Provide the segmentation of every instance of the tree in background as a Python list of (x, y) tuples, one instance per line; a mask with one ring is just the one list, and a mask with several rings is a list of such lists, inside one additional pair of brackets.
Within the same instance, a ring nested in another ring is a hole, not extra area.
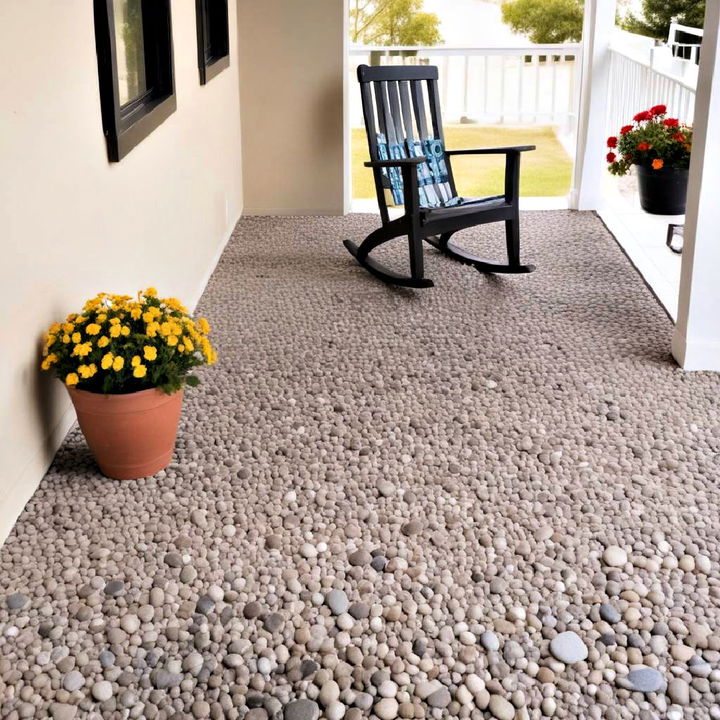
[(429, 46), (438, 44), (443, 41), (439, 31), (440, 20), (436, 14), (423, 12), (423, 0), (352, 0), (350, 14), (350, 37), (352, 42), (368, 45), (392, 45), (413, 46), (420, 45)]
[(582, 35), (583, 15), (583, 4), (581, 0), (506, 0), (502, 4), (502, 20), (516, 32), (527, 35), (531, 42), (541, 44), (571, 42), (576, 42), (580, 40)]
[(662, 40), (667, 40), (670, 24), (674, 21), (681, 24), (697, 28), (702, 28), (704, 22), (705, 0), (642, 0), (642, 17), (629, 13), (623, 18), (621, 25), (625, 30)]

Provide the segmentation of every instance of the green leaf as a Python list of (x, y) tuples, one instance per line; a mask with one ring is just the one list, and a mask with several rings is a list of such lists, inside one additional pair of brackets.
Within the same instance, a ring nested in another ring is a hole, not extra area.
[(186, 378), (186, 384), (191, 387), (196, 387), (199, 385), (200, 381), (198, 377), (192, 375), (188, 375)]

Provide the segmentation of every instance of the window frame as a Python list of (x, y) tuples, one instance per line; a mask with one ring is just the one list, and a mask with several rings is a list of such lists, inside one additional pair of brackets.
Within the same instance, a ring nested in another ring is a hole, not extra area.
[[(228, 5), (227, 0), (196, 0), (196, 22), (197, 28), (198, 62), (200, 84), (204, 85), (229, 66), (229, 28)], [(209, 54), (205, 51), (208, 46), (208, 37), (213, 33), (217, 33), (212, 39), (220, 44), (215, 54)]]
[(103, 128), (106, 139), (109, 162), (118, 162), (174, 112), (177, 106), (175, 93), (173, 47), (170, 0), (142, 0), (144, 57), (147, 91), (125, 104), (120, 106), (116, 39), (114, 15), (114, 0), (94, 0), (95, 32)]

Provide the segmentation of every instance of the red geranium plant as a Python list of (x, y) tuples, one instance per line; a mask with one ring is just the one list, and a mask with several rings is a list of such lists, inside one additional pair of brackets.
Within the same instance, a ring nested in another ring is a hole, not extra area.
[(692, 126), (680, 123), (677, 119), (666, 117), (667, 109), (665, 105), (656, 105), (648, 110), (640, 112), (634, 116), (633, 123), (622, 127), (618, 136), (612, 136), (606, 141), (609, 151), (607, 155), (608, 169), (613, 175), (626, 175), (633, 164), (657, 170), (664, 168), (688, 168), (692, 145)]

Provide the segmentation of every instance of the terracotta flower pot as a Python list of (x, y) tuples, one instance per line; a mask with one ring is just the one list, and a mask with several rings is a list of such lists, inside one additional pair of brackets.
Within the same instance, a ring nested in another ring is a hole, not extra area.
[(183, 398), (183, 390), (169, 396), (158, 389), (151, 389), (125, 394), (106, 395), (68, 388), (70, 396), (75, 407), (80, 427), (93, 454), (103, 474), (111, 478), (125, 480), (151, 476), (166, 467), (172, 459)]

